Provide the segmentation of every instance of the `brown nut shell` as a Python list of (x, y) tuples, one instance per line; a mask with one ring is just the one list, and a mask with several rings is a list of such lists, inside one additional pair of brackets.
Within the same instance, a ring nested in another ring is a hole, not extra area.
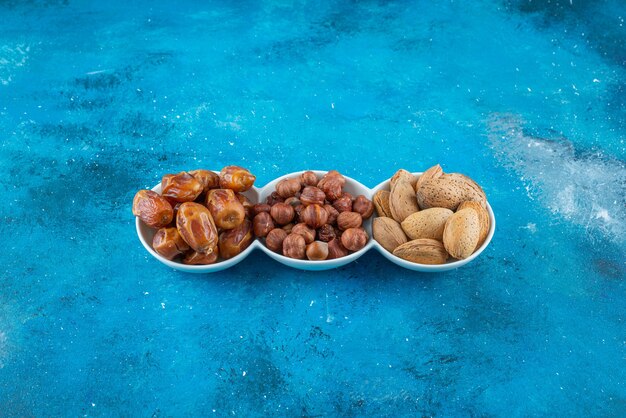
[(443, 240), (443, 231), (447, 220), (453, 213), (452, 211), (446, 208), (429, 208), (415, 213), (407, 217), (400, 225), (408, 237), (412, 240), (423, 238), (429, 238), (441, 241)]
[(255, 237), (265, 237), (269, 232), (275, 228), (273, 220), (271, 216), (268, 212), (262, 212), (258, 214), (253, 218), (253, 229)]
[(182, 172), (177, 174), (167, 174), (162, 177), (161, 186), (162, 188), (161, 192), (162, 196), (177, 202), (190, 202), (195, 200), (204, 190), (203, 185), (190, 174), (186, 172)]
[(300, 215), (300, 220), (305, 223), (310, 227), (316, 229), (327, 223), (328, 219), (328, 214), (326, 210), (321, 205), (313, 204), (305, 207), (302, 211)]
[(345, 248), (351, 251), (357, 251), (361, 249), (366, 245), (368, 240), (368, 236), (366, 232), (363, 228), (349, 228), (342, 233), (341, 238), (341, 242)]
[(392, 218), (401, 223), (405, 218), (414, 213), (419, 211), (417, 200), (414, 188), (408, 180), (400, 178), (392, 187), (389, 197), (389, 207), (391, 212)]
[(352, 204), (352, 211), (360, 214), (363, 219), (367, 219), (372, 216), (374, 211), (374, 207), (373, 202), (368, 199), (363, 195), (358, 195), (354, 200)]
[(295, 225), (294, 225), (290, 232), (293, 234), (297, 234), (302, 235), (305, 240), (305, 243), (308, 244), (315, 240), (316, 231), (308, 226), (304, 223), (300, 223)]
[(378, 217), (373, 219), (372, 227), (373, 237), (379, 244), (388, 251), (392, 252), (399, 246), (407, 242), (408, 240), (406, 235), (398, 222), (391, 218), (387, 217)]
[(189, 250), (189, 246), (182, 238), (175, 227), (159, 229), (155, 235), (154, 234), (152, 245), (155, 251), (166, 259), (171, 260), (175, 257)]
[(164, 198), (154, 191), (148, 190), (141, 190), (136, 193), (133, 200), (132, 213), (139, 218), (148, 226), (154, 228), (160, 228), (166, 226), (172, 222), (173, 218), (173, 209), (171, 204)]
[(443, 175), (443, 171), (440, 165), (438, 164), (431, 167), (424, 172), (419, 176), (415, 185), (415, 191), (417, 192), (423, 184), (427, 181), (441, 177)]
[(282, 252), (282, 247), (284, 239), (288, 236), (288, 232), (280, 228), (275, 228), (267, 234), (265, 242), (267, 247), (271, 250), (275, 252)]
[(473, 208), (466, 208), (452, 214), (447, 220), (443, 232), (443, 244), (448, 253), (453, 257), (459, 259), (464, 259), (469, 257), (477, 247), (480, 234), (479, 214)]
[(198, 181), (200, 182), (203, 187), (203, 191), (207, 192), (211, 189), (219, 188), (219, 175), (212, 171), (201, 169), (197, 169), (199, 170), (194, 170), (187, 172), (191, 175)]
[(307, 245), (306, 250), (306, 255), (309, 260), (316, 261), (326, 260), (329, 254), (328, 243), (320, 241), (315, 241)]
[(300, 197), (300, 201), (305, 205), (309, 205), (314, 204), (323, 205), (326, 198), (326, 196), (322, 190), (317, 187), (312, 186), (308, 186), (303, 189)]
[(220, 181), (220, 187), (223, 189), (230, 189), (236, 192), (243, 192), (249, 190), (253, 185), (256, 178), (250, 171), (239, 166), (227, 166), (222, 169), (219, 175)]
[(266, 199), (266, 203), (271, 206), (272, 206), (276, 203), (280, 202), (284, 202), (285, 199), (280, 196), (276, 191), (273, 191)]
[(294, 219), (295, 213), (294, 208), (290, 205), (286, 203), (277, 203), (271, 207), (270, 214), (274, 220), (276, 224), (281, 225), (285, 225), (289, 223)]
[(424, 209), (434, 207), (444, 207), (454, 211), (464, 201), (475, 201), (480, 202), (481, 206), (486, 207), (486, 197), (484, 192), (480, 186), (470, 178), (461, 174), (454, 173), (444, 174), (439, 177), (424, 182), (420, 187), (416, 194), (417, 200), (420, 208)]
[(334, 170), (331, 170), (322, 177), (322, 179), (318, 182), (317, 187), (321, 189), (325, 194), (327, 199), (332, 202), (340, 197), (343, 193), (342, 189), (346, 181), (344, 177), (338, 172)]
[(346, 230), (352, 228), (359, 228), (362, 224), (362, 218), (360, 214), (356, 212), (343, 212), (338, 215), (337, 220), (337, 225), (340, 230)]
[(423, 238), (425, 239), (420, 239), (409, 241), (397, 247), (393, 252), (394, 255), (408, 261), (416, 263), (433, 265), (436, 264), (444, 264), (449, 256), (441, 242), (433, 239)]
[(393, 188), (396, 183), (400, 180), (408, 181), (415, 190), (415, 185), (417, 181), (417, 177), (408, 171), (404, 169), (400, 169), (391, 177), (390, 182), (390, 188)]
[(305, 259), (306, 244), (303, 236), (301, 235), (292, 233), (285, 238), (283, 242), (283, 255), (290, 258), (299, 259)]
[(263, 203), (258, 203), (253, 206), (253, 210), (252, 212), (255, 217), (258, 213), (264, 212), (268, 212), (269, 213), (271, 209), (271, 207), (269, 204)]
[(218, 235), (216, 226), (209, 210), (204, 206), (200, 204), (192, 202), (185, 202), (180, 206), (177, 214), (176, 223), (179, 234), (190, 247), (197, 252), (209, 254), (217, 247), (218, 239)]
[(300, 176), (300, 181), (303, 187), (304, 186), (316, 186), (318, 182), (318, 180), (316, 174), (312, 171), (304, 171)]
[(339, 238), (336, 238), (328, 242), (328, 249), (329, 253), (327, 259), (335, 259), (343, 257), (348, 255), (349, 251), (345, 248)]
[(290, 179), (284, 179), (279, 181), (276, 185), (276, 191), (278, 195), (285, 199), (294, 196), (299, 192), (301, 188), (301, 184), (299, 178), (294, 178)]
[(244, 207), (237, 197), (234, 191), (229, 189), (211, 189), (207, 195), (206, 200), (206, 207), (210, 210), (216, 225), (222, 229), (232, 229), (240, 225), (245, 218), (246, 212)]
[(387, 217), (392, 218), (391, 211), (389, 205), (389, 200), (390, 192), (385, 190), (380, 190), (376, 192), (373, 198), (373, 202), (378, 216), (381, 217)]
[(220, 256), (224, 259), (229, 259), (243, 252), (252, 242), (254, 238), (252, 230), (252, 222), (246, 219), (238, 226), (233, 229), (222, 232), (219, 236), (218, 244)]
[(479, 239), (477, 244), (476, 249), (480, 248), (484, 242), (489, 232), (491, 224), (489, 214), (485, 208), (478, 202), (474, 201), (465, 201), (460, 204), (457, 209), (457, 212), (463, 209), (470, 208), (475, 210), (478, 215), (480, 231), (479, 235)]
[(328, 215), (327, 223), (330, 224), (335, 224), (337, 218), (339, 214), (339, 211), (329, 204), (326, 204), (322, 207), (327, 211)]
[(353, 205), (352, 198), (348, 195), (344, 195), (334, 201), (332, 205), (337, 211), (341, 213), (341, 212), (352, 211), (352, 203)]

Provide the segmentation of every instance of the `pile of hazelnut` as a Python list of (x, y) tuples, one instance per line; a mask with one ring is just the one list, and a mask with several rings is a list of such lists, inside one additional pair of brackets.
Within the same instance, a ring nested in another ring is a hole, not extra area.
[(157, 253), (169, 260), (178, 259), (186, 264), (210, 264), (233, 257), (239, 254), (253, 242), (252, 223), (250, 219), (252, 215), (252, 204), (243, 193), (251, 188), (256, 178), (247, 169), (236, 166), (228, 166), (223, 168), (219, 174), (208, 170), (196, 170), (174, 174), (167, 174), (161, 178), (161, 195), (151, 190), (141, 190), (134, 196), (132, 212), (148, 226), (158, 230), (154, 236), (152, 246)]
[(295, 178), (283, 179), (277, 183), (275, 191), (268, 196), (265, 202), (253, 205), (253, 229), (255, 236), (265, 240), (265, 244), (270, 250), (294, 259), (324, 260), (340, 258), (363, 248), (368, 240), (368, 234), (362, 227), (363, 220), (371, 216), (374, 209), (373, 203), (363, 195), (354, 197), (343, 190), (346, 180), (339, 172), (332, 170), (319, 179), (313, 171), (307, 171)]

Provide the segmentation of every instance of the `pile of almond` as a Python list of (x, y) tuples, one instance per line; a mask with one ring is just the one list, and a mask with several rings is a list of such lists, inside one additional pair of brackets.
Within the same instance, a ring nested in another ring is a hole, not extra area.
[(443, 173), (442, 168), (438, 165), (428, 169), (420, 176), (416, 176), (401, 168), (390, 180), (390, 190), (379, 190), (374, 196), (373, 201), (378, 217), (373, 220), (373, 236), (386, 250), (401, 258), (411, 262), (423, 264), (445, 264), (450, 257), (457, 259), (465, 259), (475, 252), (484, 242), (490, 229), (490, 218), (486, 208), (486, 195), (479, 185), (467, 176), (456, 173)]

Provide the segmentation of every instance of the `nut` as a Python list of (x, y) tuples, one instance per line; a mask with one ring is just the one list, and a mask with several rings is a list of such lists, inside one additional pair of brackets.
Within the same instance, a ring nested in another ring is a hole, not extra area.
[(266, 203), (271, 206), (273, 206), (275, 203), (284, 202), (284, 198), (283, 198), (275, 191), (274, 190), (266, 199)]
[(188, 245), (182, 238), (175, 227), (159, 229), (155, 235), (154, 234), (152, 245), (155, 251), (166, 259), (171, 260), (178, 255), (190, 249)]
[(446, 250), (441, 242), (433, 239), (426, 238), (409, 241), (397, 247), (393, 252), (394, 255), (408, 261), (416, 263), (433, 265), (434, 264), (444, 264), (448, 257)]
[(478, 201), (484, 208), (486, 205), (486, 197), (484, 192), (478, 184), (468, 177), (457, 173), (450, 174), (444, 174), (439, 177), (424, 182), (420, 187), (416, 195), (419, 206), (423, 209), (434, 207), (444, 207), (454, 211), (462, 201)]
[(338, 172), (334, 170), (331, 170), (323, 176), (321, 180), (318, 182), (317, 187), (321, 189), (325, 193), (326, 197), (329, 201), (333, 201), (339, 198), (342, 194), (342, 189), (346, 181), (344, 177)]
[(253, 209), (252, 214), (255, 216), (260, 213), (263, 212), (267, 212), (269, 213), (271, 209), (271, 207), (269, 204), (263, 203), (258, 203), (253, 206)]
[(439, 164), (431, 167), (424, 172), (419, 176), (415, 185), (415, 191), (417, 192), (423, 184), (427, 181), (438, 178), (443, 174), (443, 170)]
[(328, 251), (329, 253), (327, 259), (335, 259), (343, 257), (348, 255), (348, 251), (343, 245), (340, 239), (336, 238), (328, 242)]
[(317, 187), (311, 186), (306, 186), (302, 191), (300, 198), (301, 202), (305, 205), (309, 205), (314, 204), (323, 205), (326, 197), (323, 191)]
[(417, 181), (417, 177), (412, 174), (406, 170), (402, 169), (400, 169), (391, 177), (390, 182), (390, 188), (393, 188), (396, 183), (400, 180), (404, 180), (409, 182), (413, 188), (414, 189), (415, 189), (415, 185)]
[(200, 204), (192, 202), (185, 202), (179, 208), (176, 220), (177, 230), (186, 243), (196, 252), (208, 254), (214, 251), (217, 246), (218, 240), (217, 228), (209, 210), (204, 206)]
[(341, 213), (341, 212), (352, 211), (352, 201), (351, 197), (346, 195), (339, 198), (334, 201), (332, 205), (337, 211)]
[(300, 215), (300, 220), (305, 223), (312, 228), (316, 229), (327, 223), (328, 218), (328, 214), (325, 209), (321, 206), (316, 204), (305, 206)]
[(337, 234), (336, 236), (335, 230), (333, 226), (329, 224), (325, 224), (317, 230), (317, 235), (319, 240), (324, 242), (328, 242), (336, 238)]
[(475, 210), (471, 208), (466, 208), (452, 214), (447, 220), (443, 232), (443, 244), (448, 253), (453, 257), (459, 259), (464, 259), (470, 256), (476, 248), (479, 240), (480, 232), (479, 216)]
[(253, 185), (256, 177), (250, 173), (247, 169), (237, 166), (227, 166), (222, 169), (219, 175), (220, 181), (220, 187), (224, 189), (230, 189), (236, 192), (243, 192), (249, 190)]
[(154, 191), (148, 190), (139, 190), (136, 194), (133, 200), (132, 214), (141, 219), (144, 223), (150, 227), (155, 228), (163, 227), (171, 223), (173, 218), (173, 209), (171, 204), (164, 198)]
[(477, 213), (479, 221), (480, 232), (479, 233), (479, 239), (477, 244), (476, 249), (480, 248), (484, 242), (489, 232), (490, 228), (490, 219), (489, 214), (485, 208), (478, 202), (474, 201), (466, 201), (461, 203), (457, 209), (457, 212), (463, 209), (470, 208), (474, 209)]
[(267, 235), (265, 241), (266, 246), (271, 250), (277, 252), (281, 252), (283, 244), (284, 239), (288, 236), (288, 232), (280, 228), (275, 228), (270, 231)]
[(345, 248), (351, 251), (357, 251), (361, 249), (366, 245), (368, 240), (368, 236), (365, 230), (361, 228), (349, 228), (344, 231), (341, 236), (341, 242)]
[(374, 206), (372, 202), (363, 195), (358, 195), (354, 200), (352, 204), (352, 211), (360, 214), (363, 219), (368, 219), (372, 215), (374, 210)]
[(292, 179), (284, 179), (279, 181), (276, 185), (276, 191), (278, 195), (285, 199), (289, 197), (295, 196), (297, 192), (299, 192), (301, 188), (300, 180), (296, 178)]
[(220, 187), (219, 182), (219, 175), (212, 171), (200, 169), (194, 170), (187, 172), (191, 175), (198, 181), (200, 182), (203, 187), (203, 192), (208, 192), (208, 190)]
[(310, 228), (304, 223), (300, 223), (295, 225), (294, 225), (291, 231), (292, 234), (297, 234), (302, 235), (305, 240), (306, 244), (308, 244), (314, 241), (315, 239), (315, 230), (311, 228)]
[(307, 245), (306, 250), (306, 255), (309, 260), (317, 261), (321, 260), (325, 260), (329, 254), (328, 243), (320, 241), (315, 241)]
[(283, 255), (290, 258), (299, 259), (303, 259), (305, 256), (306, 244), (303, 236), (293, 233), (287, 236), (283, 241)]
[(262, 212), (258, 214), (253, 218), (253, 229), (255, 237), (264, 237), (275, 227), (274, 223), (270, 214), (266, 212)]
[(213, 189), (208, 192), (206, 199), (206, 206), (211, 212), (211, 214), (217, 227), (224, 229), (232, 229), (240, 225), (245, 218), (246, 212), (244, 207), (236, 196), (234, 191), (229, 189)]
[(316, 174), (312, 171), (304, 171), (300, 176), (300, 181), (303, 187), (304, 186), (313, 186), (317, 185), (318, 181)]
[(362, 218), (360, 214), (356, 212), (343, 212), (338, 215), (337, 220), (337, 225), (340, 230), (346, 230), (352, 228), (357, 228), (361, 226), (362, 222)]
[(216, 245), (215, 248), (209, 253), (200, 253), (192, 250), (187, 253), (184, 258), (183, 261), (184, 264), (195, 265), (206, 265), (215, 263), (218, 259), (219, 255), (219, 251)]
[(293, 219), (295, 215), (294, 208), (290, 205), (286, 203), (277, 203), (271, 207), (270, 213), (276, 224), (280, 225), (284, 225), (290, 223)]
[(442, 242), (444, 226), (447, 220), (453, 213), (451, 210), (444, 208), (429, 208), (413, 214), (407, 217), (401, 224), (402, 228), (408, 237), (412, 240), (423, 238), (431, 238)]
[(293, 196), (288, 198), (283, 202), (290, 205), (293, 207), (295, 207), (302, 204), (299, 197)]
[(389, 198), (389, 207), (391, 212), (392, 218), (401, 223), (405, 218), (414, 213), (419, 211), (419, 209), (414, 189), (410, 182), (405, 179), (401, 178), (392, 186)]
[(220, 256), (224, 259), (229, 259), (243, 252), (252, 242), (254, 238), (252, 231), (252, 224), (247, 218), (238, 226), (233, 229), (222, 232), (219, 236), (218, 243)]
[(387, 217), (378, 217), (373, 220), (372, 228), (374, 239), (384, 248), (391, 253), (399, 246), (408, 241), (407, 237), (398, 222), (391, 218)]
[(392, 217), (391, 212), (389, 205), (389, 198), (390, 192), (385, 190), (378, 190), (373, 197), (373, 202), (378, 216), (383, 217)]
[(295, 216), (294, 217), (294, 222), (301, 222), (301, 215), (303, 208), (304, 210), (304, 205), (298, 205), (294, 207)]
[(177, 202), (183, 202), (194, 201), (204, 190), (203, 185), (191, 175), (185, 171), (177, 174), (168, 174), (163, 177), (161, 183), (162, 190), (161, 192), (162, 196)]
[(327, 224), (332, 224), (336, 223), (336, 220), (339, 214), (339, 210), (338, 212), (334, 207), (329, 204), (326, 204), (322, 207), (327, 211), (328, 215)]

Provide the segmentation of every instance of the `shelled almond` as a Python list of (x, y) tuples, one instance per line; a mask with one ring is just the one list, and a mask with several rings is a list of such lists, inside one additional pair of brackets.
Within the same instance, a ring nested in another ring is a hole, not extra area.
[(386, 250), (401, 258), (411, 262), (423, 264), (442, 264), (447, 262), (449, 258), (462, 259), (468, 258), (483, 244), (489, 232), (490, 226), (489, 214), (486, 209), (486, 195), (480, 186), (469, 177), (458, 173), (444, 173), (440, 165), (435, 165), (419, 176), (415, 176), (403, 169), (397, 171), (390, 179), (390, 190), (380, 190), (374, 195), (373, 202), (378, 216), (373, 223), (373, 236)]

